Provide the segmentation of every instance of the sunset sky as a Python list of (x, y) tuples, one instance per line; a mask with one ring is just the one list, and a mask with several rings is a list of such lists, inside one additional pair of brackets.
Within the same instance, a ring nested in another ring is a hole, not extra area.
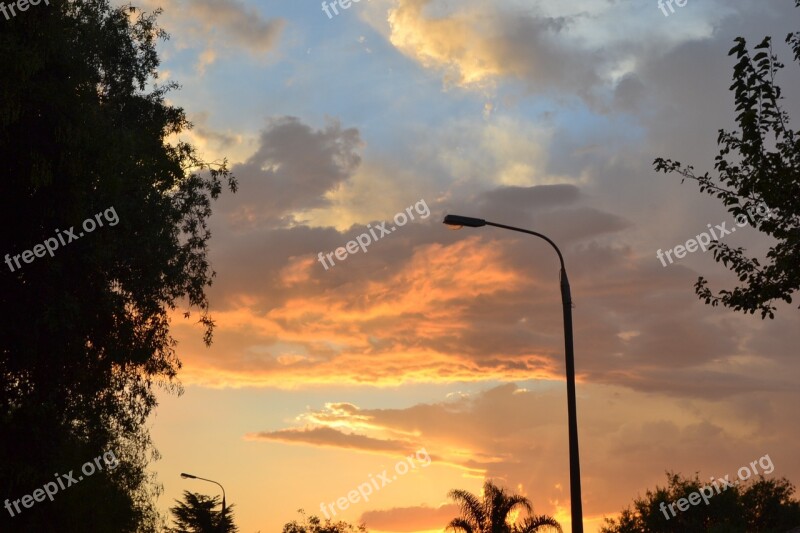
[[(329, 19), (317, 0), (146, 0), (140, 7), (165, 9), (159, 23), (172, 37), (158, 46), (162, 60), (160, 82), (179, 82), (168, 101), (185, 109), (195, 128), (180, 137), (195, 144), (206, 161), (227, 159), (241, 186), (237, 194), (226, 194), (214, 205), (210, 258), (217, 275), (208, 295), (217, 327), (212, 347), (202, 345), (202, 328), (177, 308), (173, 323), (185, 392), (180, 398), (163, 393), (150, 430), (163, 458), (153, 465), (165, 490), (159, 505), (164, 512), (185, 489), (217, 495), (216, 486), (178, 477), (184, 471), (223, 483), (242, 533), (274, 532), (298, 517), (297, 509), (321, 516), (320, 503), (331, 503), (403, 461), (416, 467), (334, 517), (365, 524), (371, 532), (439, 532), (457, 514), (446, 493), (457, 488), (477, 493), (486, 478), (530, 498), (536, 513), (551, 514), (570, 530), (564, 342), (556, 255), (544, 241), (492, 227), (451, 231), (440, 222), (450, 212), (544, 232), (562, 248), (572, 286), (584, 513), (587, 533), (665, 479), (665, 470), (720, 478), (769, 453), (777, 476), (799, 483), (800, 310), (782, 304), (774, 321), (705, 305), (694, 295), (693, 284), (702, 273), (718, 291), (737, 281), (708, 253), (696, 252), (663, 267), (657, 255), (732, 217), (716, 199), (700, 193), (695, 183), (653, 172), (653, 158), (668, 157), (712, 171), (718, 129), (733, 127), (730, 49), (736, 36), (746, 36), (751, 47), (770, 34), (786, 67), (779, 79), (790, 115), (800, 119), (800, 72), (782, 39), (800, 26), (798, 11), (791, 0), (692, 0), (666, 17), (654, 0), (362, 0)], [(410, 207), (416, 218), (327, 269), (317, 260), (355, 238)], [(771, 241), (747, 226), (724, 240), (762, 255)], [(423, 449), (431, 463), (412, 458)]]

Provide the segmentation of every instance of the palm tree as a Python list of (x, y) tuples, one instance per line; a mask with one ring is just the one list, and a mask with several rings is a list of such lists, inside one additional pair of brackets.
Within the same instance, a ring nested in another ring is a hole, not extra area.
[(486, 481), (483, 488), (483, 495), (482, 500), (470, 492), (462, 490), (451, 490), (447, 495), (460, 506), (460, 516), (452, 520), (446, 528), (456, 532), (471, 533), (534, 533), (543, 531), (547, 528), (552, 528), (561, 533), (561, 526), (555, 519), (547, 515), (535, 515), (526, 517), (521, 524), (509, 524), (507, 520), (511, 512), (519, 507), (524, 507), (530, 515), (534, 511), (528, 498), (515, 494), (510, 494), (490, 481)]

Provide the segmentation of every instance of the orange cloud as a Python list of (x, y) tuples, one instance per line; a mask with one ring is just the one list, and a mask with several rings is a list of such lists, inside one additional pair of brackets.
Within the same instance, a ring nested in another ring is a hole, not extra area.
[(454, 504), (446, 504), (435, 508), (426, 506), (405, 507), (371, 511), (366, 512), (361, 515), (360, 521), (368, 523), (371, 531), (400, 532), (414, 532), (421, 533), (442, 531), (442, 524), (446, 524), (451, 520), (459, 515), (458, 507)]
[[(184, 382), (221, 386), (264, 385), (290, 387), (315, 383), (368, 383), (379, 386), (396, 385), (407, 381), (430, 382), (451, 380), (520, 379), (534, 376), (549, 377), (555, 370), (544, 355), (534, 352), (510, 355), (499, 350), (482, 360), (472, 360), (451, 349), (471, 328), (471, 300), (503, 295), (513, 286), (523, 286), (527, 283), (521, 275), (503, 264), (502, 249), (498, 242), (483, 243), (475, 236), (448, 245), (436, 244), (423, 245), (416, 249), (406, 267), (383, 280), (353, 281), (315, 295), (290, 296), (280, 305), (264, 313), (258, 312), (259, 305), (245, 297), (239, 298), (236, 309), (215, 312), (217, 341), (212, 351), (224, 351), (224, 358), (217, 357), (186, 335), (180, 337), (189, 344), (181, 351), (191, 364), (185, 366)], [(313, 282), (310, 270), (318, 266), (311, 258), (297, 258), (281, 271), (281, 280), (287, 288)], [(175, 330), (190, 333), (191, 329), (176, 321)]]
[(535, 14), (532, 9), (521, 12), (504, 11), (501, 3), (482, 3), (477, 6), (461, 4), (458, 10), (445, 15), (431, 14), (435, 5), (434, 0), (399, 0), (396, 7), (390, 9), (388, 17), (390, 42), (405, 54), (413, 58), (425, 67), (443, 70), (445, 85), (484, 89), (493, 88), (499, 77), (510, 77), (525, 81), (529, 88), (536, 90), (562, 88), (585, 94), (600, 78), (596, 70), (603, 61), (595, 53), (579, 49), (565, 38), (567, 28), (572, 21), (566, 17), (551, 17)]
[(307, 429), (286, 429), (277, 431), (248, 434), (244, 437), (249, 440), (266, 440), (303, 443), (319, 446), (326, 446), (340, 448), (350, 448), (365, 451), (390, 452), (397, 454), (407, 453), (411, 447), (408, 443), (380, 440), (357, 434), (346, 434), (330, 428), (320, 427)]

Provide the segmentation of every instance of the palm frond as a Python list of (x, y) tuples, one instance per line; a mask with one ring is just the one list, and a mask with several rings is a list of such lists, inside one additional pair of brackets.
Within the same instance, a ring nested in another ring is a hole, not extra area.
[(487, 516), (482, 503), (474, 494), (464, 490), (451, 490), (447, 495), (458, 504), (462, 517), (471, 523), (478, 531), (482, 531), (487, 520)]
[(462, 518), (455, 518), (447, 525), (446, 529), (447, 531), (452, 530), (455, 532), (468, 533), (475, 533), (473, 526), (470, 522)]
[(511, 495), (506, 497), (498, 504), (497, 509), (498, 513), (505, 519), (516, 507), (521, 506), (525, 508), (529, 514), (533, 512), (533, 508), (529, 499), (520, 495)]
[(528, 499), (520, 495), (510, 494), (503, 488), (496, 485), (490, 481), (486, 481), (484, 485), (484, 506), (486, 514), (488, 518), (487, 530), (493, 533), (506, 533), (510, 532), (511, 528), (508, 522), (509, 515), (513, 509), (519, 506), (525, 507), (531, 513), (531, 505)]
[(562, 533), (562, 529), (560, 525), (553, 517), (546, 515), (536, 515), (534, 516), (526, 517), (522, 523), (513, 528), (513, 533), (537, 533), (549, 530), (551, 528), (556, 530), (557, 532)]

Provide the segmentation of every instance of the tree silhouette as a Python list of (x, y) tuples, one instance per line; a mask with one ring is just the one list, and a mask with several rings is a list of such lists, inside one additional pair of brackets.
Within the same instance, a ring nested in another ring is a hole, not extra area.
[(675, 506), (675, 517), (665, 506), (684, 498), (706, 486), (696, 475), (691, 479), (667, 472), (668, 486), (646, 491), (645, 497), (634, 499), (633, 508), (625, 508), (618, 519), (605, 519), (606, 525), (601, 529), (601, 533), (783, 533), (795, 526), (800, 525), (800, 503), (792, 499), (795, 488), (787, 479), (766, 480), (762, 477), (747, 484), (739, 484), (714, 494), (708, 500), (708, 506), (702, 500), (681, 513)]
[(561, 527), (555, 519), (546, 515), (535, 515), (527, 517), (521, 524), (508, 524), (509, 515), (516, 509), (520, 507), (526, 509), (529, 514), (534, 512), (529, 500), (521, 495), (509, 494), (502, 488), (496, 486), (490, 481), (485, 481), (483, 488), (483, 494), (482, 499), (467, 491), (461, 490), (452, 490), (447, 495), (458, 504), (460, 509), (460, 516), (452, 520), (446, 528), (465, 533), (532, 533), (546, 530), (551, 528), (561, 532)]
[[(792, 301), (792, 294), (800, 289), (800, 169), (800, 133), (789, 128), (789, 115), (780, 108), (781, 89), (775, 82), (775, 76), (783, 66), (773, 53), (770, 36), (754, 47), (757, 52), (752, 58), (744, 38), (738, 37), (728, 55), (735, 55), (738, 61), (734, 69), (732, 89), (734, 93), (739, 132), (718, 131), (720, 150), (714, 166), (719, 175), (715, 180), (707, 172), (699, 177), (694, 172), (694, 168), (669, 159), (655, 158), (654, 165), (658, 172), (682, 174), (683, 178), (697, 181), (701, 191), (721, 199), (728, 211), (737, 217), (737, 224), (748, 222), (777, 241), (766, 254), (768, 262), (764, 265), (756, 258), (746, 257), (743, 247), (733, 248), (715, 240), (710, 245), (715, 261), (720, 262), (735, 273), (743, 285), (713, 294), (706, 279), (700, 276), (695, 284), (695, 293), (707, 304), (714, 306), (720, 305), (752, 314), (759, 310), (762, 317), (774, 318), (774, 300)], [(788, 35), (785, 40), (793, 50), (795, 60), (800, 65), (800, 31)], [(796, 0), (796, 6), (800, 9), (800, 0)]]
[(285, 524), (281, 533), (366, 533), (367, 530), (364, 524), (356, 526), (343, 521), (333, 522), (328, 518), (323, 524), (320, 518), (314, 515), (307, 517), (303, 509), (299, 509), (298, 512), (303, 517), (301, 522), (293, 521)]
[[(212, 329), (205, 292), (214, 274), (207, 260), (208, 218), (225, 181), (232, 190), (237, 186), (224, 163), (208, 169), (188, 143), (167, 143), (167, 138), (190, 127), (183, 110), (164, 103), (174, 84), (156, 85), (158, 63), (155, 42), (166, 35), (155, 24), (157, 12), (146, 16), (131, 6), (111, 8), (108, 0), (53, 0), (47, 8), (34, 9), (3, 23), (0, 32), (0, 158), (5, 164), (0, 188), (0, 256), (11, 261), (0, 263), (0, 455), (0, 493), (3, 498), (18, 498), (104, 452), (113, 449), (121, 464), (112, 472), (98, 472), (46, 502), (13, 517), (0, 512), (0, 531), (60, 531), (67, 525), (74, 530), (111, 533), (161, 531), (154, 499), (160, 490), (146, 468), (157, 455), (144, 424), (156, 403), (154, 384), (180, 393), (176, 378), (180, 365), (169, 329), (169, 314), (181, 301), (198, 313), (209, 343)], [(55, 252), (25, 263), (24, 252), (51, 239), (53, 243), (65, 239)], [(105, 224), (89, 232), (84, 223), (98, 215)], [(19, 268), (13, 264), (14, 254), (24, 254)], [(74, 229), (74, 239), (65, 232)]]
[(169, 508), (176, 526), (167, 529), (168, 533), (235, 533), (239, 530), (233, 521), (232, 504), (226, 506), (224, 513), (217, 509), (220, 505), (219, 496), (211, 497), (188, 491), (183, 492), (183, 502), (176, 500), (177, 505)]

